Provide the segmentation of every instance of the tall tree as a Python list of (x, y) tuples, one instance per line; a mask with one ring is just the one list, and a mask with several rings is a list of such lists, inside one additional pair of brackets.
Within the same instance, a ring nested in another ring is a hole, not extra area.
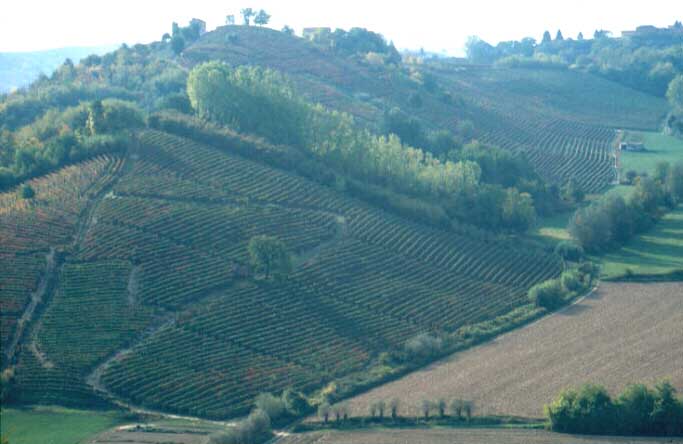
[(262, 26), (268, 24), (269, 21), (271, 17), (265, 10), (261, 9), (254, 17), (254, 21), (257, 25)]
[(540, 43), (545, 44), (551, 42), (552, 40), (551, 36), (549, 31), (546, 30), (543, 35), (542, 42)]
[(562, 32), (558, 29), (557, 33), (556, 34), (555, 41), (563, 41), (564, 39)]
[(249, 26), (251, 23), (251, 18), (255, 15), (255, 11), (251, 8), (245, 8), (241, 10), (241, 13), (243, 17), (244, 23), (244, 25)]
[(679, 112), (683, 112), (683, 75), (678, 75), (670, 82), (667, 89), (666, 96), (671, 106), (675, 111)]

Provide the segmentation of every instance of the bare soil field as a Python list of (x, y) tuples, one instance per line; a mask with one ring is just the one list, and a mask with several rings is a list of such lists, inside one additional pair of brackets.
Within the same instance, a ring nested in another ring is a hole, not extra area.
[(683, 388), (683, 282), (642, 284), (603, 283), (598, 291), (554, 314), (475, 348), (456, 354), (423, 369), (349, 400), (352, 413), (359, 416), (368, 414), (368, 407), (372, 401), (397, 398), (401, 401), (400, 415), (419, 415), (422, 401), (454, 398), (469, 399), (475, 402), (477, 414), (508, 415), (540, 418), (543, 414), (543, 405), (550, 402), (560, 390), (590, 382), (604, 385), (612, 393), (620, 392), (627, 384), (638, 382), (651, 383), (664, 378), (669, 379), (680, 392)]
[(130, 444), (204, 444), (209, 440), (209, 435), (217, 430), (218, 428), (198, 425), (179, 425), (177, 426), (165, 424), (148, 424), (140, 426), (130, 425), (117, 427), (102, 433), (87, 444), (119, 444), (123, 443)]
[(509, 444), (644, 444), (667, 443), (682, 443), (683, 440), (676, 438), (640, 438), (584, 436), (559, 434), (538, 430), (508, 429), (377, 429), (375, 430), (335, 432), (320, 432), (290, 435), (277, 441), (277, 444), (496, 444), (500, 443)]

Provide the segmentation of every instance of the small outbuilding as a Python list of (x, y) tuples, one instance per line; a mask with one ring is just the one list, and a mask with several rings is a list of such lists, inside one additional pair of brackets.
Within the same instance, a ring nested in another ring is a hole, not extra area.
[(647, 151), (647, 149), (643, 143), (639, 142), (621, 142), (619, 147), (621, 151), (636, 152), (643, 152)]

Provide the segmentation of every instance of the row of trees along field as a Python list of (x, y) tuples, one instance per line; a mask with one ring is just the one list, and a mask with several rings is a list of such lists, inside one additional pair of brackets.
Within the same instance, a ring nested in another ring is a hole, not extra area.
[(680, 436), (683, 432), (683, 402), (676, 397), (676, 389), (668, 382), (664, 381), (656, 384), (653, 389), (641, 384), (629, 385), (616, 399), (612, 399), (604, 387), (590, 384), (585, 385), (578, 390), (565, 390), (550, 404), (544, 407), (551, 429), (558, 432), (594, 434), (640, 435)]
[[(516, 231), (524, 231), (534, 223), (536, 213), (532, 196), (527, 190), (549, 199), (556, 198), (559, 192), (552, 193), (539, 183), (532, 169), (523, 158), (516, 158), (493, 147), (472, 143), (462, 149), (450, 152), (450, 159), (441, 159), (427, 151), (404, 144), (397, 135), (378, 136), (356, 124), (350, 115), (328, 110), (319, 105), (308, 103), (295, 93), (286, 78), (274, 71), (253, 67), (233, 68), (219, 62), (208, 62), (193, 68), (188, 79), (188, 94), (191, 104), (200, 117), (231, 127), (240, 132), (262, 136), (273, 143), (289, 145), (300, 149), (332, 166), (344, 176), (371, 182), (410, 195), (448, 203), (446, 207), (455, 218), (494, 229), (505, 228)], [(497, 174), (503, 170), (508, 174)], [(514, 186), (519, 184), (523, 191)]]
[(577, 210), (570, 222), (568, 229), (574, 240), (588, 252), (599, 252), (617, 248), (625, 243), (635, 235), (643, 232), (650, 228), (662, 214), (662, 208), (672, 209), (683, 202), (683, 162), (679, 162), (672, 166), (667, 161), (657, 165), (656, 172), (652, 177), (642, 176), (634, 179), (635, 189), (628, 198), (612, 194), (608, 194), (584, 208)]

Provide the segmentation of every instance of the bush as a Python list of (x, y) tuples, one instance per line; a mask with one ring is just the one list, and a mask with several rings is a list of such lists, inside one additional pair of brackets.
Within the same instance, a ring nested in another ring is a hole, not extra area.
[(35, 196), (35, 191), (30, 185), (26, 184), (21, 187), (20, 192), (20, 197), (27, 200), (29, 199), (33, 199)]
[(562, 273), (560, 277), (560, 281), (563, 291), (570, 293), (575, 292), (577, 293), (585, 289), (586, 286), (584, 280), (578, 270), (569, 270)]
[(564, 297), (565, 293), (560, 282), (556, 279), (552, 279), (533, 286), (528, 293), (529, 300), (537, 306), (549, 310), (553, 310), (561, 306), (565, 303)]
[(439, 354), (443, 347), (443, 340), (440, 338), (427, 333), (421, 333), (414, 337), (407, 340), (404, 347), (408, 358), (419, 361), (431, 358)]
[(556, 245), (554, 252), (565, 260), (567, 261), (578, 262), (584, 259), (585, 253), (582, 247), (574, 242), (568, 241), (562, 241)]
[(286, 410), (286, 406), (284, 402), (281, 398), (276, 397), (269, 393), (262, 393), (257, 396), (254, 404), (256, 409), (260, 410), (264, 412), (268, 415), (270, 419), (274, 420), (279, 418), (284, 414)]
[(286, 411), (293, 416), (300, 416), (308, 412), (311, 407), (308, 401), (300, 392), (290, 389), (286, 389), (283, 393), (281, 397), (284, 403)]
[(270, 419), (266, 413), (260, 410), (255, 410), (250, 414), (248, 418), (238, 423), (234, 426), (226, 431), (212, 435), (209, 439), (209, 444), (260, 444), (266, 442), (272, 437), (272, 433)]

